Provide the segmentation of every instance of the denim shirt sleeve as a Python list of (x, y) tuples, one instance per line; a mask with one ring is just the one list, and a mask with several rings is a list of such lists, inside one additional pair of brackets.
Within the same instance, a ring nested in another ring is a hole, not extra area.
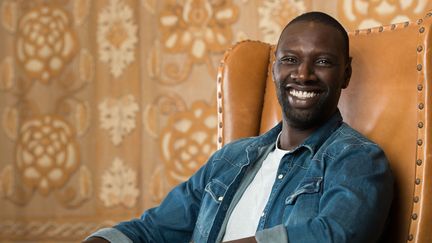
[(114, 243), (117, 242), (128, 243), (132, 243), (132, 241), (126, 236), (118, 230), (114, 228), (103, 228), (93, 233), (84, 240), (87, 240), (92, 237), (99, 237)]
[(330, 162), (326, 165), (322, 195), (319, 202), (319, 211), (317, 216), (303, 221), (297, 224), (280, 225), (257, 232), (256, 236), (257, 242), (266, 242), (271, 239), (275, 242), (363, 242), (374, 242), (378, 240), (385, 225), (387, 216), (390, 208), (393, 195), (393, 179), (388, 162), (382, 150), (374, 144), (362, 145), (349, 145), (335, 155), (326, 155)]
[(125, 235), (134, 242), (190, 242), (200, 208), (202, 194), (207, 183), (209, 171), (211, 170), (211, 157), (209, 162), (200, 169), (187, 181), (180, 184), (171, 190), (159, 206), (150, 209), (144, 212), (139, 219), (134, 219), (130, 221), (122, 222), (113, 227)]

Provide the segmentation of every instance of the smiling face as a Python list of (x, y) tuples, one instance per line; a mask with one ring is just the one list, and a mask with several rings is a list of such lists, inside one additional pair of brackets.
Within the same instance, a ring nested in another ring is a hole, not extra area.
[(319, 22), (303, 21), (290, 24), (282, 34), (275, 54), (276, 58), (273, 68), (273, 73), (279, 102), (282, 107), (284, 120), (291, 127), (299, 129), (309, 129), (318, 126), (327, 120), (336, 111), (339, 98), (342, 89), (347, 87), (351, 73), (350, 58), (346, 57), (345, 43), (342, 34), (334, 27)]

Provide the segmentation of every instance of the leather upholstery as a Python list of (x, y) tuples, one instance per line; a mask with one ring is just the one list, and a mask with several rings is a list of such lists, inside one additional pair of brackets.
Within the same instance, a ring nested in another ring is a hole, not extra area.
[[(415, 23), (404, 23), (353, 32), (349, 33), (350, 41), (350, 54), (353, 58), (353, 74), (348, 88), (343, 90), (339, 105), (344, 121), (380, 145), (388, 156), (396, 180), (395, 187), (396, 192), (390, 216), (388, 229), (384, 234), (384, 242), (432, 242), (432, 123), (431, 103), (432, 53), (431, 26), (432, 18), (427, 16)], [(245, 41), (237, 44), (227, 51), (219, 67), (217, 80), (218, 94), (218, 141), (219, 147), (228, 142), (242, 137), (259, 135), (274, 126), (282, 118), (271, 74), (271, 67), (274, 57), (274, 46), (256, 41)]]

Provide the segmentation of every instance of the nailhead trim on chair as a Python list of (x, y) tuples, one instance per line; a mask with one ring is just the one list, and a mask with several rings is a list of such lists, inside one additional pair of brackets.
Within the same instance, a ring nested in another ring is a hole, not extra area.
[[(419, 43), (416, 49), (417, 53), (417, 62), (416, 69), (418, 72), (418, 80), (417, 89), (419, 92), (417, 100), (418, 100), (418, 114), (417, 118), (418, 122), (417, 143), (417, 153), (415, 162), (416, 164), (415, 174), (419, 176), (415, 181), (414, 197), (413, 202), (413, 208), (411, 213), (413, 221), (419, 217), (417, 212), (419, 209), (418, 202), (422, 199), (418, 196), (422, 189), (422, 181), (420, 177), (423, 173), (422, 162), (425, 155), (424, 148), (422, 147), (425, 130), (423, 129), (424, 125), (423, 121), (425, 116), (424, 105), (424, 85), (428, 84), (423, 84), (425, 76), (423, 69), (423, 59), (425, 55), (423, 45), (424, 37), (419, 38)], [(394, 24), (372, 28), (354, 31), (354, 35), (368, 35), (376, 33), (381, 33), (387, 31), (394, 31), (398, 29), (405, 28), (414, 23), (405, 22), (404, 23)], [(417, 231), (419, 222), (416, 224), (411, 223), (409, 229), (410, 234), (406, 237), (408, 241), (413, 241), (418, 232)], [(418, 19), (415, 24), (420, 25), (419, 36), (425, 34), (425, 27), (421, 25), (425, 21), (422, 19)], [(425, 17), (431, 17), (432, 13), (428, 13)]]
[(269, 44), (261, 41), (253, 40), (245, 40), (236, 43), (224, 53), (224, 55), (220, 63), (218, 68), (217, 85), (217, 101), (218, 119), (218, 123), (219, 125), (217, 137), (218, 137), (217, 145), (218, 149), (222, 147), (224, 145), (222, 136), (223, 132), (223, 117), (223, 109), (224, 111), (223, 102), (222, 85), (222, 81), (223, 69), (224, 71), (226, 61), (229, 56), (229, 55), (233, 49), (234, 49), (240, 44), (244, 42), (250, 42), (261, 43), (266, 45), (270, 45)]
[[(428, 29), (425, 34), (425, 27), (421, 24), (425, 23), (423, 19), (417, 20), (417, 25), (420, 25), (418, 30), (420, 36), (418, 45), (416, 49), (417, 53), (417, 63), (416, 70), (418, 71), (417, 82), (417, 88), (418, 92), (417, 99), (418, 106), (417, 117), (418, 124), (417, 133), (417, 152), (415, 161), (416, 165), (415, 173), (416, 177), (414, 191), (414, 195), (412, 212), (412, 216), (411, 218), (413, 222), (410, 225), (409, 233), (408, 237), (408, 241), (413, 241), (418, 234), (419, 225), (420, 221), (417, 219), (419, 213), (423, 213), (420, 210), (421, 203), (417, 203), (423, 199), (417, 195), (420, 195), (423, 188), (422, 181), (422, 177), (424, 174), (424, 167), (422, 161), (424, 160), (426, 149), (423, 145), (423, 141), (425, 137), (425, 131), (424, 126), (429, 124), (424, 124), (425, 118), (425, 108), (424, 110), (425, 94), (424, 87), (428, 85), (425, 79), (427, 78), (423, 68), (424, 64), (423, 61), (426, 54), (424, 50), (427, 47), (424, 42), (426, 41)], [(430, 16), (429, 12), (426, 17)]]
[[(425, 55), (423, 46), (426, 37), (422, 36), (428, 32), (422, 24), (424, 23), (424, 19), (417, 19), (416, 24), (420, 26), (418, 30), (420, 37), (416, 50), (417, 54), (417, 62), (416, 69), (418, 72), (417, 85), (418, 95), (417, 99), (418, 105), (418, 113), (417, 118), (418, 122), (417, 139), (416, 143), (417, 148), (417, 152), (415, 161), (416, 165), (415, 174), (417, 176), (414, 182), (415, 186), (413, 200), (413, 206), (411, 214), (411, 218), (414, 222), (418, 218), (419, 204), (421, 200), (419, 196), (422, 189), (422, 181), (421, 177), (424, 173), (422, 163), (425, 156), (425, 149), (423, 145), (423, 140), (425, 136), (425, 129), (423, 129), (425, 125), (423, 121), (425, 117), (426, 112), (424, 108), (425, 97), (424, 86), (428, 85), (425, 81), (425, 74), (423, 70), (423, 59)], [(354, 31), (354, 35), (368, 35), (376, 33), (381, 33), (387, 31), (393, 31), (413, 25), (415, 23), (403, 22), (405, 23), (394, 24), (372, 28)], [(416, 223), (412, 222), (409, 227), (409, 233), (407, 237), (407, 241), (413, 241), (418, 234), (419, 220)], [(432, 13), (428, 13), (425, 18), (431, 17)]]
[[(354, 35), (361, 35), (374, 33), (378, 33), (386, 31), (397, 30), (403, 28), (405, 28), (414, 24), (407, 21), (407, 22), (400, 23), (388, 25), (380, 26), (371, 28), (363, 29), (358, 29), (349, 33), (354, 33)], [(421, 23), (423, 21), (422, 19)]]

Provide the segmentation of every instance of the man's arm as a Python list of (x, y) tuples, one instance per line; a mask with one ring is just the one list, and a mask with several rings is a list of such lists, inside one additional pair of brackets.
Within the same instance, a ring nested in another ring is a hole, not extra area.
[[(136, 219), (120, 223), (112, 228), (109, 233), (113, 231), (117, 231), (117, 233), (125, 236), (133, 242), (188, 242), (192, 236), (193, 231), (195, 227), (196, 220), (200, 207), (202, 194), (207, 183), (208, 170), (206, 165), (199, 170), (187, 181), (177, 186), (170, 192), (159, 206), (148, 210), (144, 212), (140, 219)], [(109, 238), (106, 234), (103, 233), (94, 235), (85, 241), (86, 243), (109, 242)]]
[(319, 213), (316, 218), (311, 218), (300, 223), (294, 223), (287, 225), (279, 225), (256, 233), (257, 242), (266, 242), (261, 240), (274, 236), (286, 237), (287, 241), (274, 241), (278, 242), (372, 242), (378, 239), (384, 227), (391, 203), (393, 194), (393, 178), (384, 153), (374, 145), (365, 149), (360, 149), (358, 153), (348, 152), (349, 146), (340, 152), (331, 164), (327, 164), (326, 174), (324, 178), (323, 193), (319, 202)]

